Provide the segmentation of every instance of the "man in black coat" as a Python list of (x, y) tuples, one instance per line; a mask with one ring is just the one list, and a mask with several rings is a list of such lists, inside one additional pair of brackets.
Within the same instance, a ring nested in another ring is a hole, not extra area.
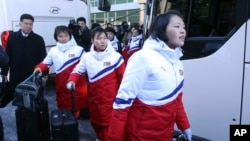
[(42, 37), (32, 31), (34, 19), (32, 15), (28, 14), (23, 14), (20, 18), (20, 30), (11, 34), (10, 35), (7, 41), (6, 51), (9, 56), (10, 61), (9, 62), (9, 66), (8, 64), (7, 68), (3, 69), (3, 75), (7, 75), (9, 69), (10, 86), (12, 94), (14, 95), (15, 89), (16, 86), (27, 78), (33, 73), (35, 66), (41, 62), (45, 57), (46, 56), (46, 52), (45, 43)]
[(72, 30), (73, 34), (74, 37), (78, 45), (83, 47), (86, 52), (90, 51), (91, 41), (91, 33), (89, 29), (86, 24), (86, 19), (84, 17), (81, 17), (77, 18), (77, 19), (75, 27), (74, 25), (72, 25), (68, 27)]

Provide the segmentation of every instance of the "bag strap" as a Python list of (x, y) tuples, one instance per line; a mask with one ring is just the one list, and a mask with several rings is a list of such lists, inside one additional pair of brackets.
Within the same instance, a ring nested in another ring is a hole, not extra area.
[(38, 75), (40, 74), (37, 73), (32, 73), (28, 78), (23, 81), (24, 82), (30, 81), (31, 82), (36, 84), (37, 85), (42, 85), (43, 84), (42, 81), (42, 77)]

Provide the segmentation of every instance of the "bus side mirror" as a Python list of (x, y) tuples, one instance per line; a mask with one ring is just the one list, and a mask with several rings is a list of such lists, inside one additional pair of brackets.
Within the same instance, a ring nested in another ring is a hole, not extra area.
[(111, 7), (110, 2), (109, 4), (108, 0), (99, 0), (98, 3), (98, 9), (102, 11), (105, 11), (109, 12)]

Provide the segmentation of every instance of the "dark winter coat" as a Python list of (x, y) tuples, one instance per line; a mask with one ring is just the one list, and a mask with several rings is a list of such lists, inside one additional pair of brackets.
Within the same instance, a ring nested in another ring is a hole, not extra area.
[(81, 31), (81, 36), (79, 33), (75, 34), (73, 34), (76, 41), (78, 45), (84, 47), (84, 49), (86, 52), (90, 51), (91, 41), (91, 34), (90, 30), (86, 27), (85, 29)]
[(1, 45), (0, 46), (0, 68), (1, 68), (7, 65), (9, 61), (9, 58), (7, 54), (3, 49)]
[(9, 37), (7, 41), (7, 44), (6, 51), (9, 56), (10, 60), (8, 67), (4, 70), (3, 74), (7, 75), (8, 69), (10, 69), (10, 83), (11, 91), (14, 93), (15, 88), (19, 83), (23, 81), (27, 78), (33, 73), (35, 66), (41, 62), (45, 57), (46, 56), (46, 52), (45, 43), (42, 37), (37, 34), (33, 32), (32, 32), (26, 37), (25, 38), (22, 34), (20, 29), (19, 31), (12, 33)]

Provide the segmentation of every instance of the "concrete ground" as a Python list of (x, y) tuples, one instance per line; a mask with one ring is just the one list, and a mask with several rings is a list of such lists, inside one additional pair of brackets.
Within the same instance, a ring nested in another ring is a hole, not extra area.
[[(4, 141), (17, 141), (16, 122), (15, 112), (16, 106), (13, 106), (11, 101), (5, 108), (0, 108), (0, 114), (2, 118), (3, 122), (4, 130)], [(82, 120), (78, 120), (79, 124), (79, 131), (80, 141), (96, 141), (96, 136), (94, 131), (88, 119), (80, 119)], [(53, 77), (51, 77), (48, 81), (46, 85), (44, 96), (48, 100), (49, 106), (49, 113), (53, 110), (57, 109), (56, 102), (55, 94)]]

